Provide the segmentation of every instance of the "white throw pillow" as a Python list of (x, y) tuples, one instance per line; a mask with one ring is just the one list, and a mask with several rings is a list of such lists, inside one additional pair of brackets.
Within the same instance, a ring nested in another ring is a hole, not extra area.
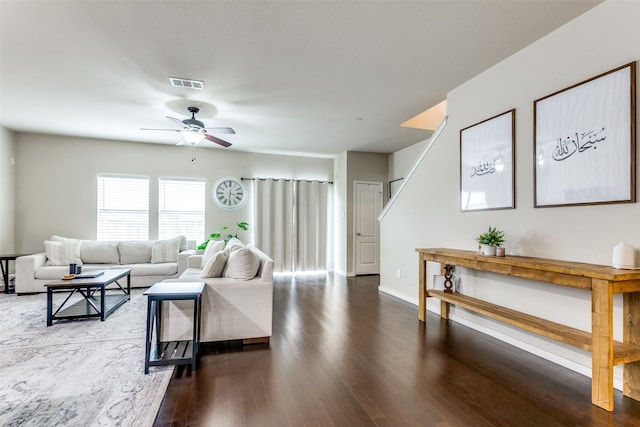
[(118, 249), (118, 242), (110, 241), (105, 241), (83, 240), (80, 244), (80, 253), (83, 264), (120, 264), (120, 255)]
[(45, 265), (50, 266), (55, 265), (59, 266), (74, 263), (78, 265), (82, 265), (82, 261), (80, 255), (80, 240), (69, 239), (59, 240), (61, 239), (54, 241), (44, 241), (47, 260)]
[(255, 277), (260, 266), (260, 259), (255, 253), (248, 248), (244, 247), (230, 251), (229, 256), (223, 275), (225, 277), (243, 280), (249, 280)]
[(152, 253), (153, 241), (122, 241), (118, 243), (118, 249), (120, 256), (120, 264), (126, 265), (129, 264), (151, 263)]
[(178, 243), (178, 251), (180, 252), (186, 250), (187, 250), (187, 238), (183, 235), (179, 236), (177, 236), (168, 240), (173, 241), (177, 241)]
[(151, 253), (151, 263), (156, 263), (177, 262), (178, 255), (179, 249), (179, 242), (175, 240), (160, 240), (154, 242)]
[(225, 247), (225, 249), (232, 251), (238, 248), (243, 248), (247, 246), (239, 239), (237, 238), (231, 238), (227, 243)]
[(215, 253), (219, 252), (224, 249), (224, 241), (221, 240), (217, 241), (210, 241), (207, 246), (202, 256), (200, 268), (204, 269), (205, 266), (209, 260)]
[(205, 278), (213, 278), (222, 277), (223, 272), (229, 256), (228, 252), (223, 250), (216, 253), (211, 256), (205, 266), (202, 270), (200, 277)]

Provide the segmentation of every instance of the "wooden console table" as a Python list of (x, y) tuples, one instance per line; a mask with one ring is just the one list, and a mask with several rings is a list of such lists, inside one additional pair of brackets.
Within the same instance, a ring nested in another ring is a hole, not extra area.
[[(611, 412), (614, 406), (613, 366), (624, 364), (624, 395), (640, 401), (640, 270), (623, 270), (605, 266), (574, 262), (538, 258), (515, 256), (498, 257), (481, 255), (471, 251), (429, 248), (416, 250), (419, 255), (419, 319), (424, 322), (426, 318), (426, 297), (434, 297), (441, 300), (441, 317), (448, 319), (450, 303), (466, 309), (577, 347), (592, 352), (592, 403)], [(590, 291), (592, 298), (592, 329), (590, 333), (450, 291), (444, 291), (427, 288), (427, 261), (440, 263), (443, 272), (457, 266), (465, 268), (517, 277)], [(613, 296), (616, 292), (623, 294), (623, 342), (613, 340)]]

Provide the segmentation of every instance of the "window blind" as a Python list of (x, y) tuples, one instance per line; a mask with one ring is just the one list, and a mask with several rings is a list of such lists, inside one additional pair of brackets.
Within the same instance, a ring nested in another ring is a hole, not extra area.
[(205, 230), (205, 201), (206, 181), (195, 179), (160, 178), (159, 183), (159, 239), (168, 239), (176, 236), (183, 235), (189, 240), (203, 241)]
[(147, 240), (149, 233), (149, 178), (143, 177), (98, 176), (98, 205), (97, 240)]

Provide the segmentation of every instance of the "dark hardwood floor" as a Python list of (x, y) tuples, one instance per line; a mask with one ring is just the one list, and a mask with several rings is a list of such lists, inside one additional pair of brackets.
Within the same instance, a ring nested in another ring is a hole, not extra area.
[(330, 276), (277, 277), (274, 292), (273, 334), (270, 345), (206, 344), (202, 349), (197, 371), (191, 372), (185, 367), (177, 367), (156, 419), (155, 426), (451, 426), (640, 426), (640, 403), (615, 392), (615, 411), (611, 413), (592, 405), (590, 379), (463, 326), (430, 314), (426, 326), (417, 320), (417, 307), (379, 292), (377, 275), (352, 278)]

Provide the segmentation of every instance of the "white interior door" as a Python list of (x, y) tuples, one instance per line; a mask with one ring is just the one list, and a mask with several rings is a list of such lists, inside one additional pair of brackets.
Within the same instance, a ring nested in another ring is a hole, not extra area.
[(383, 190), (383, 184), (379, 182), (355, 182), (355, 237), (354, 241), (355, 255), (355, 275), (374, 274), (379, 274), (380, 268), (379, 243), (379, 224), (377, 217), (382, 208)]

